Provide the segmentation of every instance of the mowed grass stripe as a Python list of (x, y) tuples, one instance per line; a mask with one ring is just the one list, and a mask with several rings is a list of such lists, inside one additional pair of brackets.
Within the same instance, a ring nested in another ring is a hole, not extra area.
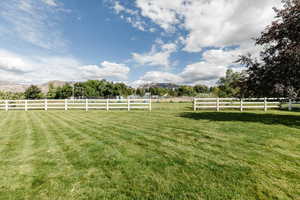
[[(117, 128), (117, 132), (107, 132), (104, 134), (111, 134), (113, 135), (118, 134), (119, 140), (121, 139), (119, 138), (126, 140), (124, 141), (129, 141), (126, 143), (122, 143), (122, 145), (131, 145), (131, 147), (134, 143), (136, 147), (138, 145), (142, 152), (143, 150), (143, 145), (146, 141), (148, 145), (145, 148), (149, 151), (151, 146), (148, 144), (154, 141), (155, 142), (152, 148), (151, 148), (154, 152), (162, 154), (169, 154), (171, 153), (179, 159), (179, 157), (187, 157), (187, 155), (183, 155), (181, 154), (186, 154), (186, 152), (179, 149), (180, 143), (179, 145), (178, 143), (176, 148), (175, 145), (168, 144), (166, 145), (159, 142), (163, 139), (161, 138), (156, 138), (150, 133), (143, 133), (139, 132), (139, 134), (135, 129), (134, 131), (129, 129), (122, 126)], [(84, 125), (83, 131), (86, 130), (92, 130), (88, 132), (92, 132), (95, 130), (99, 129), (95, 123), (90, 124)], [(70, 123), (74, 123), (83, 124), (82, 121), (87, 121), (84, 119), (74, 119), (69, 116), (71, 115), (67, 115), (72, 119), (66, 121)], [(118, 124), (112, 123), (111, 122), (112, 126), (108, 127), (110, 131), (111, 130), (116, 128)], [(162, 149), (168, 149), (168, 152), (160, 151), (158, 151)], [(117, 133), (122, 132), (122, 135)], [(94, 133), (97, 134), (97, 132)], [(60, 116), (55, 116), (58, 117)]]
[[(208, 145), (212, 145), (214, 144), (210, 144), (213, 140), (213, 143), (219, 142), (220, 143), (224, 141), (217, 141), (214, 139), (211, 141), (207, 140), (206, 142), (200, 142), (202, 143), (196, 142), (198, 144), (196, 145), (191, 142), (192, 143), (183, 143), (180, 141), (175, 140), (177, 143), (173, 144), (177, 147), (176, 151), (183, 147), (185, 151), (191, 150), (196, 151), (202, 149), (206, 151), (197, 152), (195, 154), (204, 156), (202, 155), (206, 152), (206, 154), (208, 150), (210, 154), (214, 152), (214, 153), (218, 154), (223, 153), (221, 158), (223, 158), (220, 160), (227, 159), (224, 155), (224, 150), (223, 148), (223, 152), (218, 151), (214, 151), (211, 146), (208, 149)], [(125, 123), (121, 121), (122, 122), (118, 122), (114, 121), (116, 122), (107, 122), (115, 125), (113, 126), (119, 127), (121, 126), (120, 130), (124, 132), (124, 127), (134, 128), (134, 131), (139, 132), (138, 136), (142, 135), (149, 136), (147, 135), (152, 135), (156, 136), (153, 132), (157, 133), (158, 130), (156, 130), (148, 129), (152, 131), (145, 131), (145, 129), (141, 129), (135, 125), (131, 125), (130, 122)], [(94, 126), (95, 122), (94, 117), (88, 119), (91, 123), (90, 126)], [(200, 139), (202, 136), (204, 139), (208, 136), (204, 135), (204, 137), (201, 132), (197, 133), (197, 134)], [(84, 118), (84, 120), (78, 119), (78, 123), (79, 123), (86, 120)], [(160, 140), (166, 139), (165, 137), (161, 137), (157, 139)], [(141, 127), (145, 127), (143, 123), (141, 123)], [(169, 145), (165, 147), (171, 150)], [(220, 144), (219, 148), (220, 147), (224, 148), (224, 146)], [(163, 130), (159, 133), (163, 135)], [(195, 148), (191, 148), (191, 146), (195, 146)], [(76, 120), (77, 119), (72, 119), (72, 121)], [(127, 125), (130, 124), (129, 126)], [(212, 138), (211, 136), (210, 139)], [(195, 139), (194, 142), (195, 144)], [(194, 149), (197, 148), (196, 150)]]
[[(93, 158), (86, 153), (91, 151), (95, 147), (92, 143), (88, 145), (92, 148), (90, 150), (86, 148), (81, 148), (80, 144), (80, 140), (76, 140), (70, 144), (68, 139), (68, 144), (62, 144), (67, 142), (65, 141), (58, 143), (61, 145), (65, 155), (69, 161), (77, 171), (79, 175), (79, 180), (77, 184), (84, 188), (86, 187), (89, 190), (93, 190), (93, 188), (100, 185), (98, 184), (105, 185), (106, 190), (100, 190), (103, 191), (96, 195), (97, 197), (101, 196), (102, 197), (106, 197), (107, 190), (115, 190), (114, 187), (110, 188), (110, 184), (107, 184), (108, 180), (108, 176), (109, 178), (113, 172), (109, 163), (113, 164), (114, 160), (111, 160), (110, 155), (105, 155), (101, 160), (97, 160), (101, 154), (99, 151), (99, 144), (97, 144), (97, 151)], [(87, 185), (86, 181), (89, 176), (94, 176), (94, 174), (98, 174), (97, 181), (90, 185), (90, 183)], [(59, 123), (60, 119), (55, 118), (51, 118), (57, 126), (54, 127), (63, 127), (67, 128), (63, 124)], [(59, 131), (66, 137), (72, 137), (75, 135), (70, 131)], [(86, 197), (87, 191), (81, 189), (76, 192), (80, 194), (82, 190), (82, 196)], [(105, 163), (102, 168), (97, 168), (100, 164), (98, 163)], [(58, 140), (62, 141), (62, 139), (56, 136)], [(108, 149), (111, 151), (114, 149)], [(70, 136), (71, 133), (73, 136)]]
[[(112, 121), (114, 120), (103, 121), (99, 121), (95, 120), (95, 122), (90, 122), (90, 120), (85, 117), (82, 118), (77, 116), (72, 115), (72, 116), (68, 114), (69, 115), (61, 120), (64, 120), (72, 126), (75, 124), (79, 124), (76, 126), (80, 127), (80, 130), (86, 134), (88, 134), (100, 140), (106, 139), (107, 138), (108, 140), (112, 138), (116, 141), (121, 140), (125, 142), (129, 140), (130, 139), (135, 139), (131, 136), (137, 134), (135, 133), (126, 134), (128, 130), (121, 127), (116, 126), (116, 124)], [(126, 131), (122, 134), (121, 131)], [(104, 129), (106, 131), (100, 131)], [(57, 115), (56, 117), (61, 117)]]
[[(161, 157), (165, 156), (164, 159), (164, 160), (168, 160), (172, 162), (173, 161), (177, 159), (177, 163), (178, 162), (178, 158), (175, 158), (174, 160), (174, 158), (170, 160), (169, 157), (171, 156), (167, 154), (172, 151), (170, 149), (169, 151), (170, 152), (155, 152), (158, 153), (159, 153), (163, 156)], [(74, 119), (73, 119), (70, 121), (74, 122)], [(169, 147), (166, 147), (167, 150)], [(202, 160), (203, 161), (204, 161), (203, 157)], [(149, 150), (148, 148), (147, 150)]]
[(24, 139), (26, 136), (24, 133), (25, 125), (24, 120), (26, 113), (24, 112), (16, 113), (18, 112), (11, 112), (13, 113), (8, 113), (13, 116), (12, 117), (11, 121), (9, 121), (7, 125), (9, 127), (5, 129), (3, 129), (1, 135), (4, 135), (8, 137), (8, 139), (1, 151), (0, 156), (2, 157), (2, 161), (5, 160), (7, 161), (16, 159), (15, 158), (15, 156), (18, 156), (19, 152), (23, 150), (22, 149), (24, 143)]
[[(181, 154), (185, 154), (187, 151), (194, 154), (194, 156), (204, 156), (208, 157), (212, 153), (217, 155), (221, 155), (220, 160), (226, 160), (226, 156), (224, 154), (223, 145), (218, 146), (214, 144), (221, 144), (225, 141), (218, 141), (212, 136), (203, 135), (202, 131), (197, 132), (193, 134), (198, 136), (188, 140), (189, 134), (184, 138), (190, 142), (186, 142), (181, 139), (176, 139), (176, 132), (182, 133), (181, 130), (174, 130), (170, 136), (169, 131), (170, 130), (166, 131), (162, 126), (160, 133), (157, 129), (145, 128), (139, 128), (144, 126), (143, 122), (141, 122), (141, 126), (134, 125), (129, 121), (125, 122), (119, 121), (110, 121), (105, 124), (111, 124), (112, 128), (120, 130), (117, 132), (122, 132), (121, 137), (124, 137), (124, 132), (129, 132), (130, 138), (136, 139), (143, 137), (138, 144), (143, 144), (143, 142), (147, 142), (148, 145), (151, 140), (146, 140), (151, 136), (156, 139), (153, 140), (156, 141), (156, 146), (153, 148), (157, 149), (157, 146), (167, 148), (170, 153), (172, 149), (176, 152), (180, 152)], [(68, 114), (70, 121), (75, 121), (79, 124), (87, 121), (91, 122), (85, 127), (92, 127), (96, 128), (97, 121), (95, 116), (89, 117), (88, 118), (86, 114), (84, 119), (80, 118), (76, 115)], [(159, 143), (157, 141), (166, 141), (165, 144)], [(175, 139), (169, 140), (172, 136)], [(186, 155), (180, 155), (182, 157), (186, 157)], [(133, 135), (135, 137), (130, 137)]]
[[(24, 112), (22, 113), (12, 112), (8, 114), (13, 116), (12, 123), (7, 129), (2, 131), (2, 135), (3, 134), (9, 135), (9, 139), (0, 154), (1, 160), (0, 159), (1, 167), (1, 171), (0, 194), (0, 198), (7, 199), (14, 197), (25, 197), (24, 192), (27, 188), (28, 180), (25, 176), (22, 167), (26, 161), (28, 157), (22, 157), (24, 152), (24, 148), (26, 148), (30, 138), (29, 134), (30, 128), (26, 128), (26, 123), (25, 119), (27, 114)], [(30, 171), (30, 165), (25, 167)]]
[[(137, 147), (132, 143), (128, 143), (128, 138), (126, 137), (127, 138), (119, 137), (123, 135), (110, 128), (112, 127), (107, 127), (103, 128), (102, 126), (91, 126), (90, 124), (86, 124), (82, 123), (79, 120), (77, 123), (76, 119), (71, 118), (68, 113), (67, 118), (65, 118), (61, 116), (54, 116), (54, 118), (64, 122), (63, 124), (68, 127), (73, 127), (76, 123), (77, 125), (77, 130), (80, 130), (80, 132), (76, 131), (75, 132), (80, 135), (84, 134), (85, 135), (89, 135), (98, 146), (102, 149), (105, 144), (107, 148), (108, 147), (114, 148), (114, 146), (115, 146), (119, 147), (114, 149), (120, 149), (120, 152), (125, 153), (127, 148), (123, 148), (121, 147), (125, 145), (128, 147), (129, 144), (132, 147)], [(85, 144), (84, 148), (88, 148), (88, 145), (92, 145), (92, 143), (90, 143), (86, 145)], [(105, 129), (105, 132), (100, 130)]]
[[(19, 141), (17, 150), (5, 147), (0, 156), (0, 160), (9, 151), (13, 159), (4, 159), (6, 165), (0, 167), (8, 170), (13, 169), (8, 173), (0, 172), (4, 179), (0, 179), (0, 199), (182, 199), (298, 199), (300, 188), (299, 174), (300, 166), (298, 161), (300, 141), (299, 140), (300, 130), (297, 125), (297, 114), (293, 113), (290, 122), (270, 111), (268, 116), (258, 111), (256, 115), (248, 113), (239, 114), (234, 112), (228, 114), (229, 119), (223, 118), (228, 113), (202, 112), (188, 112), (184, 109), (177, 108), (171, 111), (167, 108), (154, 112), (135, 111), (131, 112), (123, 111), (85, 111), (31, 111), (22, 117), (16, 117), (17, 122), (23, 118), (23, 122), (18, 124), (11, 123), (12, 128), (3, 126), (6, 132), (19, 131), (22, 126), (24, 133), (23, 142)], [(28, 164), (29, 168), (23, 182), (21, 173), (24, 164)], [(0, 138), (12, 140), (6, 136), (0, 133)], [(16, 172), (16, 181), (12, 181), (14, 172)], [(272, 121), (276, 122), (275, 126), (270, 125)], [(189, 117), (190, 113), (196, 117)], [(179, 104), (181, 108), (186, 106)]]
[[(86, 132), (86, 134), (94, 133), (91, 135), (99, 139), (104, 136), (105, 137), (109, 136), (110, 137), (114, 137), (115, 141), (121, 140), (125, 142), (129, 140), (136, 139), (140, 137), (144, 140), (148, 142), (154, 142), (156, 146), (157, 145), (161, 145), (160, 141), (147, 139), (144, 134), (138, 134), (127, 129), (122, 127), (117, 121), (117, 123), (112, 120), (104, 121), (95, 121), (97, 120), (92, 121), (92, 119), (86, 117), (80, 117), (72, 115), (68, 115), (68, 117), (61, 120), (64, 120), (72, 125), (73, 123), (78, 124), (82, 131)], [(103, 129), (107, 130), (104, 132), (100, 132), (98, 131), (102, 129)], [(133, 136), (138, 136), (136, 137), (131, 137)]]
[[(109, 124), (110, 129), (112, 126), (114, 129), (118, 129), (121, 131), (127, 130), (134, 132), (135, 135), (140, 134), (137, 136), (150, 136), (157, 137), (157, 140), (166, 140), (170, 142), (176, 143), (178, 144), (179, 142), (173, 134), (171, 136), (168, 134), (164, 134), (166, 131), (161, 130), (162, 134), (161, 135), (157, 134), (158, 130), (159, 129), (148, 127), (144, 128), (144, 124), (142, 120), (140, 121), (142, 121), (140, 126), (137, 124), (133, 122), (126, 120), (128, 121), (116, 120), (111, 120), (106, 122), (105, 123), (105, 124)], [(101, 121), (95, 120), (99, 118), (101, 119), (101, 116), (97, 117), (99, 116), (84, 115), (84, 118), (80, 118), (76, 115), (70, 114), (68, 118), (72, 118), (71, 122), (72, 121), (76, 121), (78, 123), (90, 123), (86, 126), (90, 127), (91, 126), (97, 128), (103, 124)], [(191, 142), (186, 145), (191, 145)], [(161, 127), (162, 130), (165, 127)], [(198, 134), (194, 134), (198, 136), (200, 135)]]
[[(201, 156), (203, 160), (204, 155), (208, 155), (208, 150), (210, 152), (209, 153), (220, 154), (222, 150), (218, 151), (215, 151), (215, 149), (211, 147), (207, 148), (207, 145), (203, 145), (203, 143), (198, 144), (197, 150), (196, 148), (192, 149), (190, 144), (183, 146), (182, 143), (178, 142), (179, 143), (171, 144), (171, 146), (168, 142), (167, 145), (159, 144), (153, 147), (156, 151), (162, 147), (165, 149), (168, 149), (168, 153), (172, 153), (177, 156), (188, 158), (187, 155), (183, 155), (181, 154), (186, 154), (186, 151), (193, 152), (191, 153), (195, 152), (193, 156)], [(130, 134), (130, 139), (132, 138), (136, 139), (142, 137), (140, 136), (144, 137), (137, 143), (140, 145), (144, 142), (146, 141), (149, 147), (149, 141), (145, 140), (145, 137), (148, 137), (152, 135), (151, 132), (139, 132), (138, 135), (134, 135), (134, 134), (136, 134), (129, 130)], [(117, 124), (119, 123), (115, 121), (116, 122), (106, 122), (108, 123), (112, 123), (115, 129), (117, 126), (120, 131), (118, 131), (124, 133), (120, 136), (125, 138), (124, 134), (127, 130), (128, 133), (128, 129), (124, 129), (123, 125), (124, 123)], [(84, 127), (95, 126), (96, 121), (94, 124), (95, 120), (91, 119), (93, 123), (86, 126)], [(77, 124), (82, 123), (82, 121), (87, 121), (84, 119), (78, 119)], [(224, 152), (221, 157), (221, 161), (224, 162), (222, 160), (226, 160), (226, 156), (224, 156)], [(157, 138), (157, 142), (162, 140), (166, 138)], [(70, 121), (74, 122), (76, 119), (71, 118)], [(161, 151), (157, 153), (166, 153), (163, 151)], [(204, 151), (196, 152), (202, 149)], [(70, 114), (68, 114), (68, 115), (70, 119)], [(137, 132), (137, 129), (133, 131)], [(184, 152), (181, 150), (183, 148)], [(208, 158), (208, 156), (205, 157)], [(129, 123), (128, 121), (127, 124)], [(132, 141), (135, 142), (137, 141)], [(176, 146), (175, 148), (173, 147)], [(149, 148), (147, 149), (150, 150)]]
[[(258, 149), (262, 150), (262, 145), (259, 143), (263, 143), (262, 142), (261, 138), (266, 137), (266, 144), (268, 141), (268, 139), (274, 137), (274, 134), (268, 134), (271, 133), (280, 133), (276, 135), (276, 137), (280, 136), (280, 139), (284, 140), (287, 138), (285, 134), (280, 134), (281, 131), (278, 131), (278, 127), (269, 125), (262, 124), (258, 123), (253, 123), (253, 126), (248, 127), (245, 130), (242, 125), (245, 122), (214, 122), (214, 125), (220, 130), (217, 130), (218, 133), (223, 132), (227, 133), (220, 135), (224, 138), (228, 138), (230, 135), (230, 143), (234, 143), (234, 145), (230, 144), (231, 148), (241, 149), (238, 151), (242, 153), (247, 156), (249, 152), (242, 151), (247, 148), (239, 148), (246, 145), (250, 145), (248, 147), (251, 151), (255, 151)], [(290, 136), (295, 137), (300, 136), (293, 134), (294, 130), (290, 132), (288, 132)], [(245, 140), (250, 140), (257, 139), (251, 143), (245, 144)], [(298, 138), (294, 138), (294, 140), (288, 142), (290, 143), (295, 143), (295, 141), (300, 141), (296, 139)], [(193, 125), (198, 125), (202, 122), (196, 121)], [(223, 127), (230, 127), (229, 135), (227, 130)], [(249, 134), (245, 131), (251, 131), (253, 128), (253, 134)], [(287, 127), (283, 128), (279, 128), (286, 130), (287, 128), (293, 130), (294, 128)], [(244, 113), (240, 113), (236, 112), (235, 114), (243, 116)], [(267, 113), (259, 112), (258, 115), (264, 115)], [(212, 131), (208, 137), (212, 138), (213, 133)], [(201, 126), (200, 129), (205, 128), (205, 123), (204, 126)], [(224, 145), (220, 147), (224, 150)], [(175, 124), (174, 122), (170, 124)], [(220, 129), (220, 124), (222, 125)], [(234, 133), (235, 135), (231, 134)], [(215, 112), (210, 112), (213, 113)]]
[(39, 118), (44, 125), (42, 126), (47, 129), (47, 134), (49, 134), (49, 138), (52, 138), (59, 149), (58, 153), (66, 160), (60, 166), (59, 164), (60, 171), (55, 178), (60, 179), (55, 182), (60, 184), (54, 188), (48, 188), (53, 191), (52, 192), (56, 197), (55, 192), (57, 188), (61, 199), (84, 199), (85, 195), (80, 189), (85, 183), (84, 182), (86, 175), (86, 171), (81, 170), (80, 163), (84, 163), (79, 160), (83, 157), (84, 152), (82, 151), (80, 155), (76, 149), (76, 145), (78, 145), (78, 141), (72, 141), (64, 132), (68, 129), (63, 129), (57, 125), (58, 120), (56, 119), (49, 118), (46, 112), (44, 113), (39, 113)]
[(7, 142), (12, 135), (12, 134), (9, 133), (9, 129), (11, 129), (13, 128), (12, 124), (14, 123), (14, 119), (15, 115), (12, 113), (8, 114), (8, 113), (3, 114), (3, 112), (0, 112), (2, 115), (1, 114), (0, 128), (1, 132), (0, 137), (0, 153), (5, 146), (6, 146)]
[(44, 150), (39, 149), (37, 158), (34, 162), (34, 174), (31, 186), (31, 191), (33, 191), (31, 194), (31, 198), (38, 199), (71, 199), (77, 197), (77, 189), (78, 185), (75, 184), (78, 179), (77, 171), (64, 155), (64, 153), (51, 132), (55, 126), (51, 126), (52, 124), (51, 120), (47, 118), (47, 122), (42, 120), (43, 112), (32, 112), (31, 115), (32, 119), (36, 122), (35, 128), (44, 140)]
[[(126, 173), (126, 171), (123, 172)], [(111, 158), (112, 159), (112, 158)], [(125, 158), (124, 159), (125, 159)], [(113, 160), (112, 160), (113, 161)], [(128, 170), (128, 169), (127, 169)]]
[(36, 131), (35, 125), (29, 112), (24, 112), (22, 119), (24, 122), (24, 133), (25, 137), (24, 140), (24, 144), (21, 152), (16, 157), (17, 163), (10, 163), (10, 169), (15, 168), (17, 176), (13, 177), (12, 182), (23, 182), (17, 188), (11, 189), (6, 193), (14, 196), (18, 196), (18, 199), (24, 198), (27, 199), (31, 199), (34, 192), (32, 185), (35, 179), (35, 174), (36, 174), (35, 170), (36, 158), (40, 156), (39, 153), (44, 151), (44, 140), (41, 136), (43, 135), (37, 130)]
[[(101, 174), (105, 173), (104, 174), (103, 180), (107, 179), (108, 177), (113, 178), (112, 176), (116, 176), (116, 175), (120, 174), (119, 169), (116, 169), (118, 173), (114, 173), (115, 170), (112, 167), (121, 162), (122, 162), (122, 159), (126, 164), (126, 156), (122, 155), (120, 155), (120, 152), (113, 148), (108, 147), (111, 145), (106, 145), (106, 151), (104, 151), (104, 153), (108, 152), (110, 154), (105, 154), (101, 155), (101, 149), (97, 148), (100, 146), (94, 146), (90, 144), (91, 145), (89, 149), (90, 157), (92, 156), (94, 150), (95, 151), (96, 150), (95, 154), (93, 159), (88, 159), (88, 157), (87, 156), (83, 156), (77, 155), (79, 156), (74, 157), (74, 154), (73, 157), (77, 159), (77, 163), (74, 163), (78, 166), (78, 170), (87, 170), (87, 168), (94, 170), (95, 174), (97, 171)], [(105, 184), (106, 191), (107, 190), (115, 190), (115, 183), (111, 184)], [(103, 195), (106, 196), (105, 192), (104, 194), (98, 194), (103, 197)], [(96, 181), (95, 186), (100, 185)], [(100, 166), (101, 168), (100, 169), (94, 168)], [(113, 158), (118, 157), (118, 160), (117, 160)], [(84, 151), (79, 152), (85, 154)], [(54, 118), (52, 119), (56, 119), (58, 118)], [(116, 180), (116, 182), (120, 182), (118, 181)]]
[[(73, 133), (73, 131), (62, 125), (59, 119), (52, 117), (46, 112), (40, 115), (40, 120), (41, 118), (42, 123), (46, 124), (47, 129), (49, 129), (56, 143), (57, 143), (64, 154), (64, 156), (73, 167), (77, 170), (76, 161), (75, 163), (74, 159), (78, 158), (84, 154), (84, 151), (81, 152), (81, 155), (79, 155), (80, 149), (80, 144), (85, 141), (82, 140), (82, 136), (81, 138), (80, 135), (76, 134)], [(76, 154), (76, 156), (71, 156), (70, 154)]]

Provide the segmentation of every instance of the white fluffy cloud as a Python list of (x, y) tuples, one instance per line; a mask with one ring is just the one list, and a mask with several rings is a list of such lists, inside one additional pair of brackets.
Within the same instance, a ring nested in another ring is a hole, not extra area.
[[(274, 16), (273, 7), (275, 6), (280, 7), (280, 0), (254, 0), (250, 1), (230, 0), (232, 1), (224, 0), (174, 0), (136, 0), (135, 6), (140, 10), (142, 16), (149, 19), (166, 31), (177, 29), (181, 29), (187, 31), (186, 37), (181, 39), (185, 46), (183, 50), (190, 52), (200, 52), (205, 47), (215, 47), (222, 48), (235, 45), (240, 46), (240, 50), (243, 51), (253, 48), (253, 43), (252, 38), (258, 36), (265, 26), (271, 22)], [(222, 53), (218, 56), (215, 55), (219, 51), (209, 51), (202, 56), (209, 56), (212, 52), (214, 55), (210, 58), (203, 57), (204, 60), (209, 60), (209, 64), (213, 63), (213, 65), (225, 60), (220, 58), (220, 56), (227, 56)], [(193, 65), (188, 66), (188, 70), (193, 66), (205, 66), (205, 63), (198, 62)], [(144, 61), (150, 58), (145, 56)], [(221, 65), (231, 64), (227, 62)], [(214, 61), (211, 59), (220, 59)]]
[(136, 0), (135, 6), (141, 11), (141, 15), (149, 19), (166, 31), (173, 31), (177, 28), (187, 31), (188, 33), (185, 39), (185, 50), (191, 52), (199, 52), (204, 47), (212, 46), (217, 47), (222, 47), (234, 45), (241, 45), (249, 43), (252, 37), (256, 37), (265, 26), (270, 23), (274, 16), (274, 12), (271, 8), (275, 6), (280, 7), (280, 0), (254, 0), (250, 1), (230, 0), (174, 0)]
[(279, 6), (280, 0), (256, 0), (246, 1), (234, 0), (230, 1), (226, 0), (220, 0), (216, 1), (210, 1), (206, 3), (203, 1), (193, 1), (184, 14), (185, 18), (184, 28), (189, 31), (189, 33), (186, 39), (186, 44), (185, 51), (195, 52), (199, 51), (204, 47), (208, 46), (223, 47), (233, 45), (247, 45), (248, 43), (252, 43), (251, 38), (256, 37), (263, 30), (265, 26), (269, 24), (274, 17), (274, 13), (272, 9), (273, 6)]
[(202, 84), (213, 85), (220, 77), (224, 76), (225, 72), (229, 67), (237, 71), (241, 70), (240, 66), (235, 64), (235, 62), (240, 54), (250, 51), (255, 51), (255, 49), (248, 49), (243, 51), (239, 49), (230, 50), (222, 49), (212, 49), (214, 50), (209, 50), (203, 53), (201, 61), (188, 65), (184, 68), (182, 72), (175, 74), (167, 72), (154, 71), (148, 72), (144, 75), (137, 81), (134, 82), (133, 85), (144, 85), (142, 84), (153, 82), (185, 84), (197, 84), (201, 83)]
[(135, 82), (131, 83), (131, 86), (136, 87), (151, 83), (176, 83), (178, 84), (183, 83), (184, 80), (178, 75), (173, 74), (168, 72), (154, 71), (150, 71), (146, 73), (140, 78), (141, 79), (134, 81)]
[(183, 79), (179, 76), (171, 73), (158, 71), (149, 71), (143, 76), (142, 76), (141, 80), (146, 81), (158, 83), (168, 83), (170, 82), (175, 83), (179, 83), (183, 82)]
[[(212, 83), (225, 73), (228, 68), (232, 68), (239, 55), (244, 54), (249, 52), (255, 55), (258, 55), (258, 48), (254, 47), (252, 38), (257, 37), (260, 33), (274, 18), (275, 13), (272, 8), (281, 6), (281, 0), (253, 0), (249, 1), (233, 0), (139, 0), (135, 0), (134, 5), (137, 11), (133, 14), (141, 17), (137, 19), (141, 24), (146, 19), (151, 21), (162, 29), (162, 35), (176, 33), (176, 37), (180, 33), (179, 39), (183, 45), (182, 51), (199, 53), (199, 61), (186, 66), (181, 73), (177, 75), (183, 79), (185, 83), (197, 83), (201, 82)], [(150, 52), (145, 54), (133, 53), (133, 59), (140, 64), (154, 66), (170, 66), (170, 55), (175, 51), (157, 51), (154, 47)], [(213, 47), (218, 50), (204, 50), (208, 47)], [(232, 46), (238, 47), (236, 49), (230, 50)], [(165, 74), (158, 74), (160, 76), (164, 78)], [(145, 79), (142, 76), (140, 80)], [(120, 1), (119, 6), (123, 2)]]
[(118, 14), (121, 12), (126, 10), (124, 6), (123, 6), (118, 2), (116, 1), (113, 8), (116, 12)]
[(49, 6), (53, 6), (54, 7), (58, 6), (58, 2), (57, 4), (56, 0), (42, 0), (42, 2), (43, 2)]
[(132, 53), (132, 59), (137, 63), (143, 65), (154, 66), (158, 66), (168, 68), (173, 64), (170, 61), (170, 57), (172, 53), (174, 53), (177, 49), (176, 44), (171, 43), (167, 44), (164, 44), (160, 42), (158, 42), (160, 46), (159, 50), (158, 51), (157, 44), (153, 45), (151, 51), (147, 53), (141, 54), (136, 53)]
[(180, 76), (184, 79), (184, 83), (193, 84), (201, 82), (209, 83), (210, 85), (218, 79), (223, 76), (228, 68), (232, 68), (238, 71), (242, 70), (239, 65), (234, 62), (237, 61), (239, 57), (239, 55), (243, 54), (247, 52), (256, 52), (256, 48), (247, 49), (243, 50), (239, 49), (230, 50), (222, 49), (217, 49), (205, 51), (202, 56), (202, 61), (194, 63), (186, 66), (180, 74)]
[(53, 80), (76, 81), (81, 81), (91, 79), (98, 79), (121, 80), (126, 80), (130, 69), (123, 64), (119, 64), (105, 61), (100, 64), (100, 66), (94, 65), (84, 65), (74, 58), (72, 57), (60, 57), (56, 56), (34, 57), (29, 58), (4, 50), (0, 50), (0, 80), (28, 83), (42, 83)]
[(136, 6), (141, 9), (141, 15), (145, 17), (149, 18), (155, 23), (162, 27), (164, 29), (168, 31), (170, 31), (174, 30), (174, 25), (180, 22), (180, 18), (177, 18), (182, 16), (180, 12), (183, 11), (183, 0), (137, 0), (136, 2)]
[(5, 71), (16, 73), (24, 73), (28, 72), (32, 70), (31, 66), (32, 64), (24, 58), (21, 57), (15, 54), (8, 51), (2, 50), (0, 50), (0, 70)]
[(83, 78), (86, 79), (99, 79), (110, 78), (120, 80), (126, 80), (127, 78), (127, 76), (130, 70), (126, 65), (122, 64), (114, 63), (105, 61), (101, 63), (100, 66), (94, 65), (90, 65), (84, 66), (80, 68), (82, 70)]

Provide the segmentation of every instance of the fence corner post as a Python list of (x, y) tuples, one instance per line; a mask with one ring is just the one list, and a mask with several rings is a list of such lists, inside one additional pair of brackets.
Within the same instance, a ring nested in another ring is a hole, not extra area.
[(243, 98), (241, 98), (240, 103), (240, 111), (243, 112)]
[(264, 101), (264, 111), (267, 112), (267, 98), (265, 96)]
[(130, 110), (130, 99), (128, 97), (127, 102), (127, 108), (129, 112)]
[(193, 107), (194, 107), (194, 111), (196, 111), (196, 98), (194, 98)]
[(48, 109), (48, 104), (47, 99), (45, 99), (44, 106), (45, 111), (49, 110)]
[(66, 98), (65, 101), (65, 110), (68, 110), (68, 103)]
[(149, 103), (149, 111), (152, 111), (152, 101), (150, 96)]
[(28, 100), (25, 100), (25, 111), (28, 111)]
[(106, 99), (106, 110), (109, 111), (109, 99)]
[(8, 100), (5, 100), (5, 110), (8, 111)]
[(219, 113), (220, 109), (220, 100), (218, 96), (217, 101), (217, 110)]
[(85, 110), (88, 111), (89, 110), (88, 103), (88, 99), (86, 99), (85, 106)]
[(289, 99), (288, 110), (291, 111), (292, 111), (292, 99)]

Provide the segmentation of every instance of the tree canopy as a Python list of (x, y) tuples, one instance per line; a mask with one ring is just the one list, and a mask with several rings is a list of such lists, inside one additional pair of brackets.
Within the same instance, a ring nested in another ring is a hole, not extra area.
[(250, 55), (241, 56), (238, 62), (248, 67), (246, 74), (243, 78), (242, 85), (243, 90), (246, 96), (285, 96), (294, 97), (299, 96), (300, 90), (300, 0), (283, 0), (284, 5), (282, 9), (273, 8), (276, 13), (275, 20), (261, 33), (260, 37), (256, 39), (256, 45), (262, 46), (263, 50), (261, 51), (260, 58), (254, 58)]
[(41, 89), (34, 85), (31, 85), (29, 88), (28, 87), (24, 93), (25, 98), (28, 99), (41, 99), (43, 97), (43, 93), (42, 93)]
[(225, 77), (221, 77), (218, 82), (217, 84), (218, 84), (217, 96), (222, 97), (240, 97), (240, 89), (239, 84), (238, 84), (241, 77), (241, 73), (237, 72), (235, 72), (231, 69), (227, 69)]

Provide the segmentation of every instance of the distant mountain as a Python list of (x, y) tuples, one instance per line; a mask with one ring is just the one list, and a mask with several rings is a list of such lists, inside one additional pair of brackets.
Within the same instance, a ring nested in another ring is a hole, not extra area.
[(51, 84), (55, 87), (60, 87), (66, 84), (68, 82), (62, 81), (54, 80), (56, 81), (50, 81), (46, 83), (39, 85), (38, 86), (42, 91), (43, 93), (47, 93), (49, 89), (49, 85)]
[[(14, 82), (4, 81), (0, 81), (0, 91), (13, 92), (23, 92), (31, 85), (29, 84), (19, 84)], [(53, 84), (54, 87), (62, 86), (68, 82), (60, 81), (49, 81), (49, 82), (42, 84), (37, 85), (42, 91), (43, 93), (47, 93), (49, 88), (49, 84)]]
[(23, 84), (18, 84), (13, 82), (5, 81), (0, 81), (0, 91), (13, 92), (24, 92), (28, 86)]
[(174, 89), (179, 88), (179, 85), (174, 84), (170, 83), (149, 83), (151, 84), (146, 84), (140, 87), (142, 88), (146, 88), (144, 89), (148, 88), (152, 88), (150, 87), (155, 88), (161, 88), (170, 89)]

